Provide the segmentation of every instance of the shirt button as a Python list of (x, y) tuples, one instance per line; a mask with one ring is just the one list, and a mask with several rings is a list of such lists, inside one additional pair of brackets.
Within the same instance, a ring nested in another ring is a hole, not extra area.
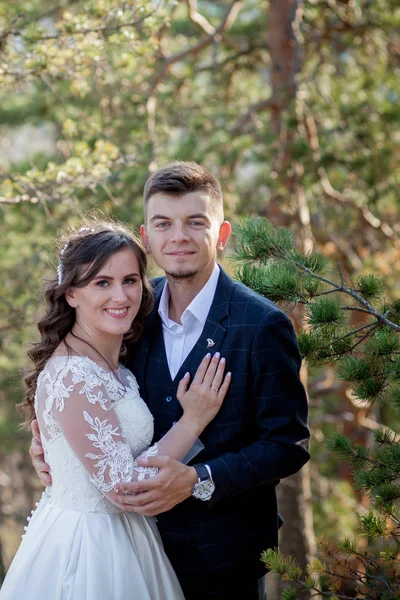
[(172, 396), (167, 396), (165, 399), (168, 403), (172, 401)]

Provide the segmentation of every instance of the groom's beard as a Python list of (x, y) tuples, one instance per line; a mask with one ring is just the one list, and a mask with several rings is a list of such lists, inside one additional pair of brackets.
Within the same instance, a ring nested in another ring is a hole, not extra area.
[(165, 271), (166, 275), (167, 275), (172, 278), (177, 280), (190, 279), (195, 277), (198, 273), (198, 271), (191, 269), (187, 269), (181, 268), (183, 269), (177, 269), (177, 270), (173, 272), (169, 271)]

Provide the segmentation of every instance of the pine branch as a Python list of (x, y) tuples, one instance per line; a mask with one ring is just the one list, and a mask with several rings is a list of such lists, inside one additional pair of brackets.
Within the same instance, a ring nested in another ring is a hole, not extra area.
[[(350, 353), (354, 351), (356, 347), (360, 345), (363, 342), (371, 335), (371, 331), (369, 331), (363, 336), (361, 336), (361, 337), (353, 346), (349, 348), (348, 352)], [(372, 326), (373, 324), (372, 331), (376, 329), (380, 324), (380, 321), (376, 321), (372, 324), (369, 325)]]
[(300, 270), (312, 276), (312, 277), (333, 287), (335, 292), (342, 292), (350, 296), (362, 305), (368, 313), (376, 317), (379, 322), (388, 326), (398, 332), (400, 332), (400, 326), (387, 319), (388, 311), (383, 315), (374, 309), (371, 304), (366, 301), (363, 297), (354, 290), (342, 284), (338, 284), (312, 271), (312, 270), (298, 262), (293, 261), (293, 264)]
[[(322, 350), (327, 349), (336, 343), (349, 337), (353, 336), (357, 333), (367, 328), (376, 328), (381, 323), (378, 320), (371, 323), (366, 324), (339, 337), (334, 339), (327, 345), (318, 349)], [(364, 336), (361, 337), (363, 338), (354, 345), (350, 350), (354, 349), (354, 348), (370, 335), (370, 331)]]

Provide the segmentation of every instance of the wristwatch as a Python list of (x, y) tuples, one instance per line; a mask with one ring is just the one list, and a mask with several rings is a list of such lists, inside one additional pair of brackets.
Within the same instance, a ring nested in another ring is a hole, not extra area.
[(193, 465), (196, 471), (198, 476), (198, 480), (195, 484), (192, 492), (192, 496), (197, 499), (204, 501), (210, 500), (215, 489), (215, 484), (212, 478), (210, 469), (207, 465), (201, 464), (196, 464), (198, 465)]

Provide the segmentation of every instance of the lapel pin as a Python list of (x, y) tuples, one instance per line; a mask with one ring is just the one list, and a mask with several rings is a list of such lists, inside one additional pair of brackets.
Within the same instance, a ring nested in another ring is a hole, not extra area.
[(215, 344), (215, 342), (210, 338), (208, 338), (206, 339), (207, 343), (207, 348), (213, 347)]

